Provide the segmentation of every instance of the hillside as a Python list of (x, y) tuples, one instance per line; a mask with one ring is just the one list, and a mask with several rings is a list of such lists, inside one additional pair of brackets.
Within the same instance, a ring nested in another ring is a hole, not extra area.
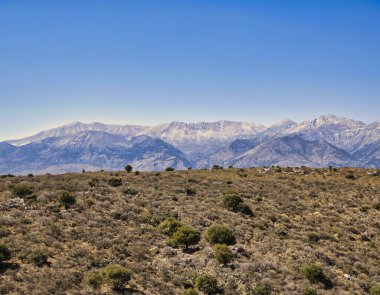
[[(0, 255), (1, 259), (0, 294), (218, 294), (370, 294), (380, 282), (380, 177), (370, 175), (368, 169), (351, 169), (269, 168), (241, 169), (226, 169), (162, 172), (96, 172), (18, 177), (6, 176), (0, 177)], [(223, 225), (232, 230), (213, 237), (210, 230), (216, 224)], [(110, 267), (117, 264), (130, 270), (122, 275)], [(224, 240), (229, 246), (214, 247), (213, 243)], [(169, 218), (170, 228), (158, 225)], [(195, 229), (181, 228), (176, 227), (179, 223)], [(169, 230), (175, 232), (171, 241)], [(120, 283), (117, 279), (125, 279), (125, 283)]]

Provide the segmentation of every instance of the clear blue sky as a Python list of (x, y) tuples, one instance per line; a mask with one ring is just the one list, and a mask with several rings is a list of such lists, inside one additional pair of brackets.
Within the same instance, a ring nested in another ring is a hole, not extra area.
[(0, 0), (0, 140), (27, 135), (36, 131), (75, 121), (91, 122), (152, 124), (171, 121), (210, 121), (222, 119), (257, 122), (269, 124), (286, 117), (299, 121), (323, 114), (333, 114), (355, 118), (367, 122), (380, 120), (380, 0), (368, 0), (248, 1), (230, 0), (168, 1), (88, 0)]

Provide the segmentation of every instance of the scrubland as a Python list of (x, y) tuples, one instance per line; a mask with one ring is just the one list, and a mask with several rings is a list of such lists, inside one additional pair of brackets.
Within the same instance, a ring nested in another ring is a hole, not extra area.
[(236, 294), (380, 294), (380, 177), (368, 174), (373, 170), (342, 168), (337, 169), (271, 168), (194, 170), (190, 171), (169, 171), (157, 173), (113, 172), (91, 172), (72, 174), (13, 177), (9, 175), (0, 178), (0, 294)]

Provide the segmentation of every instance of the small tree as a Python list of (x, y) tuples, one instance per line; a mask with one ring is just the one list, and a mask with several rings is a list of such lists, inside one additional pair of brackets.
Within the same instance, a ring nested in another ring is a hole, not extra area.
[(233, 253), (232, 252), (228, 247), (227, 245), (223, 244), (216, 244), (214, 247), (214, 253), (215, 257), (219, 263), (225, 265), (232, 261), (233, 257)]
[(125, 170), (129, 173), (132, 172), (133, 168), (130, 164), (129, 164), (125, 166)]
[(181, 222), (176, 219), (172, 217), (171, 217), (169, 218), (168, 218), (159, 224), (158, 229), (163, 233), (166, 235), (171, 236), (182, 226)]
[(72, 195), (68, 192), (66, 191), (62, 193), (59, 200), (61, 204), (67, 208), (70, 206), (75, 204), (76, 203), (76, 199), (75, 196)]
[(203, 275), (198, 276), (195, 281), (196, 288), (201, 291), (205, 294), (207, 295), (211, 295), (219, 293), (219, 290), (218, 283), (217, 279), (212, 276), (207, 274), (203, 274)]
[(9, 249), (6, 244), (2, 243), (0, 243), (0, 264), (1, 264), (7, 261), (11, 258), (11, 253)]
[(173, 171), (176, 170), (172, 167), (168, 167), (164, 170), (169, 172), (171, 171)]
[(236, 243), (236, 239), (232, 230), (228, 227), (223, 225), (222, 225), (217, 224), (213, 225), (206, 231), (205, 236), (206, 241), (207, 241), (212, 244), (221, 244), (232, 245)]
[(170, 242), (174, 244), (175, 245), (181, 245), (185, 246), (186, 250), (190, 246), (198, 244), (201, 238), (200, 234), (198, 230), (192, 227), (188, 226), (182, 226), (174, 233), (172, 238)]

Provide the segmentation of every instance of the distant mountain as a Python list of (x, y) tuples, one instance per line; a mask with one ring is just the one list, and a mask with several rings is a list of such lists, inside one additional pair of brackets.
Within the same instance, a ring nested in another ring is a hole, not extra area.
[(345, 151), (336, 147), (324, 140), (306, 140), (300, 136), (294, 135), (283, 137), (270, 139), (265, 141), (259, 145), (237, 157), (231, 164), (237, 167), (262, 166), (300, 166), (304, 165), (312, 167), (326, 167), (330, 165), (335, 166), (358, 166), (361, 164), (355, 160), (355, 158)]
[(301, 165), (319, 167), (331, 165), (336, 166), (352, 166), (380, 168), (380, 121), (368, 124), (355, 120), (328, 115), (299, 123), (286, 119), (268, 127), (258, 124), (227, 121), (192, 123), (174, 122), (153, 126), (123, 125), (110, 125), (99, 123), (86, 124), (75, 123), (45, 131), (29, 137), (0, 143), (0, 173), (13, 173), (17, 174), (34, 173), (55, 173), (71, 171), (110, 169), (121, 169), (129, 163), (139, 170), (162, 170), (169, 166), (179, 169), (185, 169), (190, 166), (196, 168), (208, 168), (214, 165), (246, 167), (266, 165), (295, 166)]
[(99, 131), (106, 132), (110, 134), (121, 135), (128, 137), (132, 137), (136, 136), (148, 128), (148, 127), (132, 125), (110, 125), (99, 123), (84, 124), (79, 122), (69, 124), (64, 126), (40, 132), (35, 135), (21, 139), (17, 140), (10, 140), (6, 142), (16, 146), (20, 146), (52, 137), (61, 137), (73, 135), (86, 131)]
[(109, 169), (109, 170), (122, 169), (128, 163), (134, 165), (135, 169), (152, 171), (161, 170), (169, 166), (180, 169), (190, 166), (190, 162), (183, 153), (169, 144), (157, 138), (153, 138), (146, 136), (136, 137), (132, 139), (128, 139), (124, 136), (111, 134), (100, 131), (85, 131), (74, 135), (58, 137), (51, 137), (25, 145), (17, 147), (9, 148), (4, 152), (0, 152), (0, 173), (15, 173), (19, 174), (34, 173), (59, 173), (73, 171)]

